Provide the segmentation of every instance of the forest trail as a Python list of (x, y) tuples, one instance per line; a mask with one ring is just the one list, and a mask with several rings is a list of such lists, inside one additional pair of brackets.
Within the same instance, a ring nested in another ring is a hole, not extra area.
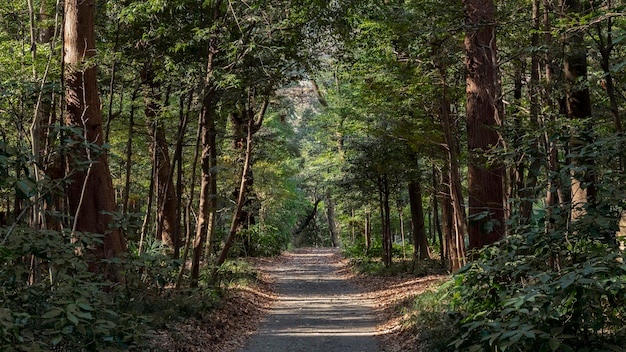
[(337, 249), (321, 248), (308, 248), (285, 254), (285, 262), (267, 269), (276, 284), (278, 299), (266, 317), (260, 324), (257, 331), (247, 342), (241, 352), (296, 352), (300, 351), (315, 352), (379, 352), (378, 342), (376, 338), (376, 321), (373, 311), (374, 303), (356, 286), (345, 276), (345, 266)]

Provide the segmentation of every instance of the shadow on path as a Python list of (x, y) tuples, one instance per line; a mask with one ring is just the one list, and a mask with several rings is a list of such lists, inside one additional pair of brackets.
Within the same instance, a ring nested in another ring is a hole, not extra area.
[(354, 285), (336, 272), (342, 267), (338, 260), (338, 250), (315, 248), (287, 254), (288, 260), (269, 271), (277, 284), (278, 301), (264, 321), (260, 323), (257, 333), (250, 338), (241, 352), (375, 352), (379, 351), (376, 337), (376, 321), (372, 312), (372, 304)]

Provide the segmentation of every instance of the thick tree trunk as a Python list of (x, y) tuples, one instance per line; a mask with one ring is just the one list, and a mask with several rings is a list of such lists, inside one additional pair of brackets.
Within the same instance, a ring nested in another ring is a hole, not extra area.
[(430, 258), (430, 253), (427, 240), (425, 226), (423, 205), (422, 202), (422, 191), (419, 181), (416, 181), (409, 183), (408, 187), (412, 221), (413, 227), (413, 240), (414, 248), (413, 259), (416, 260), (426, 259)]
[[(246, 136), (249, 132), (253, 135), (260, 129), (268, 103), (266, 99), (261, 108), (259, 121), (255, 122), (253, 97), (250, 95), (246, 106), (241, 114), (233, 112), (230, 116), (231, 125), (233, 130), (233, 150), (240, 151), (246, 149)], [(237, 222), (239, 227), (237, 230), (238, 234), (241, 230), (247, 229), (256, 224), (255, 214), (259, 211), (255, 203), (254, 198), (254, 177), (252, 169), (252, 160), (251, 158), (247, 176), (245, 180), (244, 194), (243, 195), (244, 203)], [(251, 240), (247, 237), (242, 239), (244, 252), (248, 255), (251, 245), (248, 241)], [(238, 189), (234, 193), (237, 198), (239, 198)], [(243, 168), (245, 158), (240, 160)], [(249, 127), (253, 129), (248, 131)], [(249, 121), (253, 121), (252, 125)]]
[(465, 39), (466, 63), (466, 91), (467, 97), (466, 112), (469, 153), (468, 178), (469, 212), (469, 245), (473, 250), (497, 241), (503, 237), (505, 229), (504, 200), (504, 167), (496, 162), (487, 161), (485, 154), (493, 152), (501, 144), (497, 127), (501, 125), (500, 91), (497, 76), (497, 61), (494, 5), (492, 0), (464, 0), (467, 29)]
[[(91, 59), (95, 54), (94, 15), (95, 0), (66, 0), (65, 5), (64, 53), (66, 95), (66, 123), (70, 126), (76, 126), (84, 135), (74, 137), (80, 141), (101, 146), (103, 142), (103, 135), (99, 96), (96, 77), (96, 67)], [(96, 246), (94, 253), (97, 258), (110, 258), (126, 251), (126, 242), (118, 228), (109, 228), (113, 218), (104, 212), (113, 212), (117, 210), (111, 176), (106, 153), (85, 145), (85, 150), (71, 155), (68, 163), (71, 181), (68, 186), (67, 193), (71, 213), (75, 216), (73, 230), (80, 232), (88, 232), (104, 234), (103, 243)], [(80, 168), (76, 164), (87, 159), (95, 162), (86, 169)]]

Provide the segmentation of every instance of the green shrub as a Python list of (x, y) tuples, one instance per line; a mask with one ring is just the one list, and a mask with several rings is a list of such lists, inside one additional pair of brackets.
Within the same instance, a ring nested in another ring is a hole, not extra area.
[(454, 349), (497, 351), (501, 350), (518, 351), (579, 351), (620, 350), (626, 331), (626, 267), (624, 254), (613, 247), (581, 237), (572, 237), (562, 249), (556, 244), (564, 242), (550, 240), (540, 234), (510, 237), (495, 246), (482, 250), (478, 259), (458, 272), (455, 278), (455, 287), (453, 301), (455, 311), (461, 314), (461, 333), (453, 343)]
[(413, 312), (411, 322), (413, 330), (418, 336), (420, 350), (435, 352), (445, 351), (449, 351), (450, 336), (455, 336), (458, 332), (456, 328), (457, 321), (455, 321), (454, 316), (450, 313), (449, 308), (451, 297), (450, 290), (451, 280), (441, 286), (436, 290), (427, 290), (417, 296), (411, 308)]
[[(77, 254), (79, 249), (83, 251), (101, 240), (99, 235), (81, 234), (79, 241), (73, 241), (67, 232), (41, 231), (37, 233), (27, 228), (16, 228), (0, 249), (0, 344), (0, 351), (77, 350), (101, 351), (132, 350), (147, 333), (146, 317), (120, 311), (115, 298), (115, 285), (100, 275), (89, 271), (85, 257)], [(4, 238), (5, 231), (0, 231)]]

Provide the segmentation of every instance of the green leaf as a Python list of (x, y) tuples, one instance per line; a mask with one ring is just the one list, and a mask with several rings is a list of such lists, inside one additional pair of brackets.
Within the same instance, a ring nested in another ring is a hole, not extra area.
[(50, 319), (59, 316), (63, 311), (64, 310), (58, 307), (54, 307), (43, 315), (42, 318), (45, 319)]
[(548, 342), (548, 344), (549, 348), (553, 351), (555, 351), (560, 347), (561, 343), (561, 342), (559, 339), (555, 338), (551, 338)]
[(77, 303), (77, 306), (84, 310), (88, 311), (92, 311), (94, 310), (92, 306), (87, 303), (82, 302), (78, 302), (80, 303)]
[(59, 334), (60, 335), (55, 336), (51, 341), (53, 346), (55, 346), (57, 345), (62, 341), (63, 337), (63, 336)]
[(73, 314), (68, 312), (67, 315), (67, 319), (71, 322), (76, 326), (80, 325), (79, 324), (79, 321), (76, 315)]
[(36, 192), (36, 184), (29, 180), (18, 180), (15, 184), (16, 189), (18, 197), (22, 199), (27, 199), (33, 196)]

